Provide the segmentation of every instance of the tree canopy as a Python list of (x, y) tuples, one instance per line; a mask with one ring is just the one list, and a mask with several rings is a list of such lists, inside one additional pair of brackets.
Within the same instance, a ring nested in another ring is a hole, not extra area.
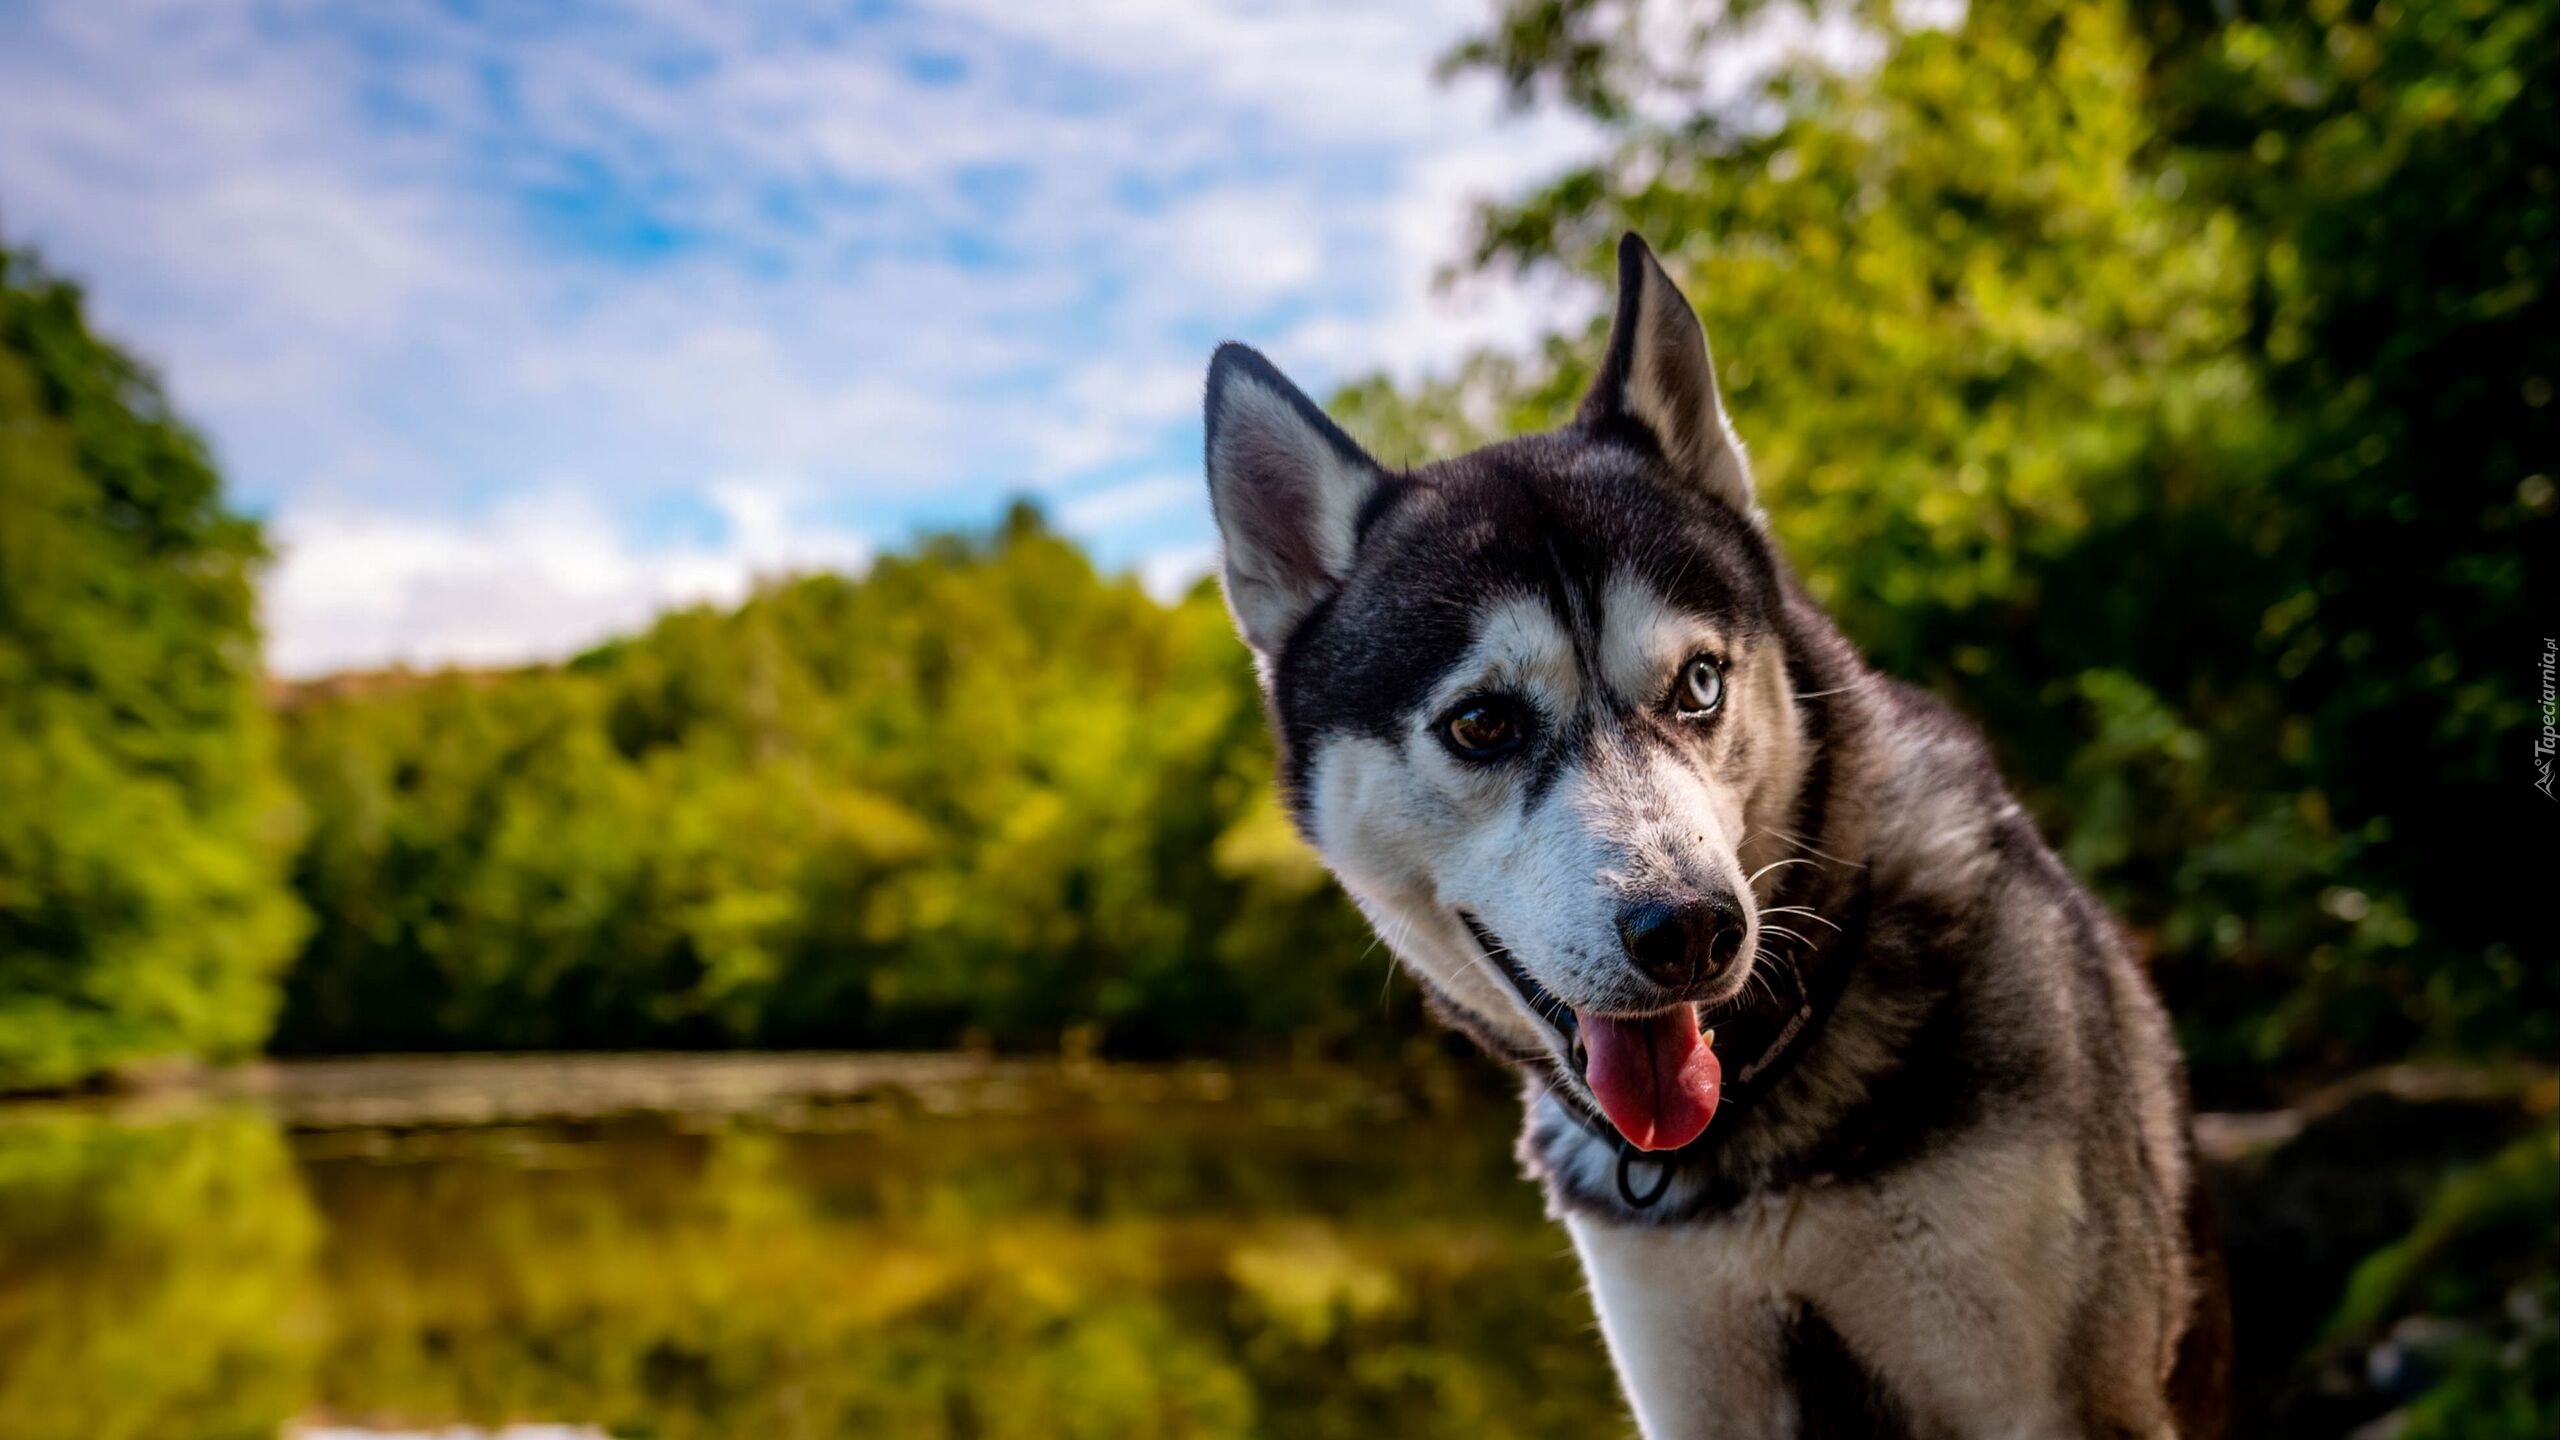
[(692, 609), (557, 668), (325, 684), (286, 706), (289, 767), (315, 818), (297, 880), (320, 924), (294, 977), (281, 1045), (325, 1049), (690, 1044), (1105, 1047), (1117, 1054), (1245, 1054), (1375, 1043), (1383, 967), (1270, 798), (1270, 754), (1250, 673), (1213, 590), (1165, 607), (1129, 580), (1105, 578), (1025, 505), (989, 536), (935, 538), (855, 579), (822, 575), (773, 585), (732, 613)]
[(283, 873), (296, 838), (295, 809), (275, 770), (262, 700), (253, 582), (263, 552), (257, 526), (224, 507), (217, 475), (201, 442), (173, 417), (155, 382), (134, 360), (89, 331), (79, 293), (24, 254), (0, 249), (0, 1089), (67, 1084), (99, 1070), (176, 1057), (245, 1055), (265, 1040), (276, 1006), (276, 982), (305, 927)]
[[(2438, 1050), (2560, 1049), (2549, 967), (2525, 963), (2526, 855), (2483, 834), (2501, 816), (2547, 822), (2530, 759), (2546, 588), (2526, 558), (2551, 553), (2560, 209), (2560, 28), (2549, 0), (2237, 6), (2105, 0), (1976, 0), (1947, 24), (1907, 24), (1889, 3), (1853, 9), (1866, 44), (1794, 61), (1736, 100), (1706, 83), (1720, 54), (1804, 17), (1799, 7), (1513, 0), (1451, 62), (1496, 71), (1519, 103), (1574, 105), (1613, 136), (1606, 155), (1480, 217), (1471, 266), (1602, 275), (1620, 230), (1644, 232), (1698, 303), (1775, 526), (1812, 586), (1885, 671), (1930, 685), (1979, 718), (2064, 856), (2142, 930), (2208, 1088), (2228, 1096), (2270, 1076)], [(1338, 408), (1397, 459), (1561, 420), (1584, 382), (1605, 316), (1522, 355), (1480, 354), (1452, 379), (1402, 391), (1380, 379), (1351, 386)]]

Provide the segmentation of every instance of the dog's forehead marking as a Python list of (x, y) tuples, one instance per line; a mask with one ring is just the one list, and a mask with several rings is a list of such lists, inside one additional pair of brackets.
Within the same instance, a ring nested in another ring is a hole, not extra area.
[(1506, 689), (1549, 704), (1557, 714), (1569, 713), (1579, 700), (1580, 676), (1573, 639), (1546, 602), (1527, 595), (1513, 594), (1491, 602), (1478, 622), (1469, 649), (1443, 680), (1439, 698), (1445, 705), (1476, 689)]
[(1644, 706), (1656, 699), (1682, 662), (1697, 651), (1716, 646), (1721, 638), (1716, 627), (1705, 618), (1671, 602), (1650, 581), (1623, 568), (1613, 573), (1604, 588), (1597, 669), (1603, 683), (1624, 705)]
[(1649, 579), (1624, 569), (1612, 572), (1593, 605), (1575, 605), (1571, 618), (1556, 613), (1556, 597), (1515, 592), (1489, 601), (1475, 625), (1469, 647), (1442, 678), (1434, 697), (1443, 706), (1477, 689), (1511, 690), (1545, 703), (1553, 717), (1563, 717), (1602, 697), (1585, 693), (1594, 681), (1620, 704), (1638, 708), (1653, 703), (1683, 659), (1721, 643), (1721, 628), (1667, 598)]

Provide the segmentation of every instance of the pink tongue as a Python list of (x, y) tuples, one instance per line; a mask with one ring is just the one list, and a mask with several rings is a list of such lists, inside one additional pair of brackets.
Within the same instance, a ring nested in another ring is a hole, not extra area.
[(1644, 1150), (1671, 1150), (1692, 1142), (1710, 1123), (1719, 1103), (1721, 1063), (1699, 1033), (1694, 1011), (1686, 1005), (1643, 1019), (1608, 1019), (1576, 1014), (1587, 1055), (1586, 1079), (1605, 1114), (1631, 1145)]

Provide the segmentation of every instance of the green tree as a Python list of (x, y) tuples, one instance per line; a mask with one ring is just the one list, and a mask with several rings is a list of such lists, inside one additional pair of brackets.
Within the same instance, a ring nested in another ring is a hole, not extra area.
[[(2530, 788), (2536, 618), (2552, 612), (2523, 558), (2550, 549), (2555, 376), (2560, 33), (2550, 1), (2220, 6), (2109, 0), (1977, 0), (1945, 25), (1907, 25), (1889, 3), (1856, 5), (1854, 60), (1794, 59), (1730, 101), (1703, 82), (1716, 55), (1801, 7), (1514, 0), (1451, 63), (1495, 70), (1521, 102), (1574, 105), (1614, 137), (1605, 156), (1482, 216), (1472, 263), (1601, 274), (1618, 230), (1643, 230), (1700, 303), (1775, 525), (1818, 593), (1887, 671), (1935, 687), (1979, 716), (2064, 855), (2136, 924), (2157, 959), (2207, 1094), (2238, 1099), (2276, 1076), (2437, 1050), (2559, 1049), (2549, 970), (2522, 962), (2526, 856), (2482, 837), (2483, 823), (2545, 803)], [(1562, 418), (1598, 349), (1599, 321), (1521, 356), (1479, 355), (1452, 379), (1406, 392), (1369, 380), (1339, 398), (1346, 419), (1402, 460)]]
[(225, 509), (211, 460), (140, 365), (88, 330), (78, 292), (23, 253), (0, 250), (0, 1089), (67, 1085), (105, 1069), (177, 1056), (236, 1057), (264, 1040), (276, 1007), (278, 977), (304, 926), (283, 874), (295, 837), (294, 808), (275, 771), (261, 697), (252, 579), (264, 553), (255, 524)]
[(1024, 506), (991, 535), (935, 537), (856, 578), (822, 575), (772, 585), (734, 611), (689, 610), (569, 663), (501, 674), (376, 677), (318, 685), (285, 706), (286, 753), (315, 823), (296, 878), (320, 926), (294, 977), (280, 1043), (290, 1048), (763, 1044), (942, 1046), (975, 1039), (1017, 1049), (1099, 1044), (1120, 1055), (1342, 1050), (1384, 1043), (1377, 969), (1353, 916), (1270, 804), (1270, 751), (1248, 666), (1211, 588), (1168, 606), (1092, 564)]

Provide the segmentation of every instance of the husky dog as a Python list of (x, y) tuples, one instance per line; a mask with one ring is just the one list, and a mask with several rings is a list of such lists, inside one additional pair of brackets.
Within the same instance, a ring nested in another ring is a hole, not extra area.
[(1296, 823), (1448, 1021), (1523, 1074), (1527, 1115), (1518, 1151), (1576, 1245), (1623, 1388), (1647, 1437), (1834, 1435), (2195, 1437), (2219, 1434), (2230, 1329), (2189, 1145), (2181, 1065), (2158, 1000), (2120, 929), (2062, 868), (1997, 777), (1982, 741), (1948, 708), (1868, 670), (1780, 558), (1719, 397), (1701, 324), (1649, 250), (1632, 234), (1622, 243), (1615, 323), (1597, 379), (1571, 425), (1403, 472), (1380, 465), (1254, 350), (1222, 346), (1207, 376), (1207, 468), (1230, 609), (1257, 663), (1279, 743), (1279, 781)]

